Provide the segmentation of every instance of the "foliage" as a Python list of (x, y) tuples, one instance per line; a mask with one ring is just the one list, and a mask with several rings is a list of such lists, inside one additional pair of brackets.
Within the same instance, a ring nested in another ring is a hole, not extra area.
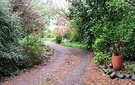
[(86, 46), (84, 44), (77, 42), (63, 42), (65, 43), (61, 43), (66, 46), (75, 47), (83, 49), (86, 49)]
[(77, 19), (79, 18), (72, 20), (70, 20), (70, 27), (72, 30), (71, 34), (70, 37), (71, 35), (70, 40), (72, 41), (79, 42), (77, 41), (82, 42), (82, 39), (84, 35), (84, 32), (81, 22), (82, 24), (81, 19)]
[(39, 15), (40, 13), (41, 18), (44, 22), (46, 25), (50, 25), (50, 23), (56, 23), (51, 21), (53, 20), (57, 20), (58, 18), (57, 19), (58, 15), (57, 10), (58, 12), (58, 10), (56, 6), (54, 6), (52, 2), (48, 0), (36, 0), (34, 1), (39, 1), (39, 3), (37, 3), (41, 5), (36, 5), (34, 8), (37, 12), (38, 10)]
[(41, 40), (51, 40), (52, 41), (56, 39), (54, 38), (41, 38)]
[(51, 49), (50, 45), (49, 47), (48, 45), (46, 48), (46, 51), (50, 51)]
[(70, 39), (71, 33), (72, 32), (68, 32), (64, 34), (63, 37), (63, 38), (68, 39)]
[(17, 73), (18, 71), (19, 70), (23, 68), (28, 65), (27, 64), (26, 62), (27, 60), (27, 56), (23, 53), (22, 49), (18, 43), (18, 40), (22, 38), (22, 35), (23, 33), (20, 26), (21, 26), (18, 15), (17, 13), (12, 13), (10, 7), (11, 9), (11, 5), (9, 1), (10, 0), (5, 0), (3, 1), (4, 0), (0, 1), (0, 24), (1, 22), (0, 27), (0, 79), (2, 79), (2, 77), (13, 75)]
[(32, 66), (40, 62), (41, 62), (42, 57), (41, 59), (42, 48), (41, 44), (37, 41), (36, 37), (32, 36), (34, 35), (30, 35), (26, 37), (19, 42), (24, 49), (24, 50), (26, 54), (27, 55), (28, 55), (29, 60), (30, 58), (31, 63), (28, 65)]
[(108, 53), (97, 52), (93, 53), (95, 54), (94, 58), (94, 62), (100, 64), (98, 65), (104, 64), (109, 61), (111, 61), (111, 58)]
[(23, 30), (24, 31), (28, 34), (33, 33), (38, 34), (36, 33), (41, 32), (44, 26), (44, 23), (40, 15), (40, 13), (33, 7), (38, 6), (36, 5), (40, 2), (37, 0), (32, 0), (34, 1), (30, 0), (12, 0), (12, 11), (15, 12), (19, 12), (19, 16), (21, 19), (22, 26)]
[(100, 58), (98, 55), (102, 55), (106, 54), (110, 55), (114, 54), (115, 55), (121, 55), (128, 59), (133, 59), (134, 57), (135, 44), (133, 43), (134, 39), (135, 23), (134, 18), (135, 18), (134, 14), (135, 12), (130, 8), (135, 8), (129, 4), (133, 3), (131, 2), (133, 1), (126, 0), (128, 3), (125, 2), (125, 0), (118, 0), (119, 1), (113, 0), (100, 0), (96, 1), (92, 0), (73, 0), (70, 9), (69, 7), (69, 12), (67, 15), (68, 19), (72, 22), (74, 21), (75, 22), (70, 24), (74, 24), (72, 25), (80, 30), (81, 30), (81, 26), (83, 29), (84, 36), (82, 37), (84, 42), (87, 44), (87, 48), (91, 48), (95, 52), (97, 60), (98, 60), (98, 56), (99, 57), (99, 62), (101, 57)]
[(48, 28), (50, 27), (46, 27), (44, 30), (46, 31), (43, 31), (44, 35), (44, 37), (49, 38), (54, 38), (55, 36), (54, 32), (51, 30), (49, 29), (52, 27)]
[(56, 36), (56, 43), (60, 44), (62, 40), (62, 36), (61, 35), (57, 35), (59, 36)]
[[(12, 75), (17, 74), (21, 69), (28, 68), (42, 61), (41, 57), (42, 49), (41, 44), (36, 37), (38, 37), (38, 35), (32, 36), (34, 35), (29, 35), (29, 33), (33, 33), (38, 34), (39, 32), (40, 28), (42, 28), (43, 24), (41, 23), (39, 18), (40, 18), (37, 12), (33, 10), (31, 5), (29, 4), (31, 3), (27, 4), (23, 1), (32, 1), (30, 0), (8, 0), (1, 0), (0, 3), (0, 42), (0, 79), (2, 79), (2, 77), (6, 77)], [(36, 33), (37, 31), (38, 33)]]
[(131, 6), (135, 7), (135, 1), (133, 0), (124, 0), (127, 2), (130, 4), (131, 4)]
[[(71, 40), (76, 41), (82, 42), (83, 38), (84, 39), (85, 34), (84, 31), (85, 33), (86, 23), (89, 24), (86, 22), (87, 23), (84, 22), (89, 19), (84, 18), (87, 16), (85, 16), (85, 12), (82, 11), (86, 11), (84, 8), (84, 6), (82, 2), (83, 1), (75, 0), (72, 2), (71, 8), (70, 6), (69, 11), (70, 12), (65, 15), (68, 17), (68, 18), (70, 22), (70, 28), (72, 29)], [(90, 27), (88, 26), (87, 26), (88, 28)]]
[(25, 54), (21, 51), (23, 50), (20, 50), (20, 47), (16, 47), (16, 45), (11, 45), (13, 46), (9, 45), (11, 47), (7, 48), (8, 50), (8, 52), (4, 51), (6, 52), (2, 51), (0, 51), (0, 57), (1, 55), (0, 60), (0, 78), (7, 76), (13, 75), (18, 73), (19, 70), (23, 68), (26, 68), (28, 63), (27, 64), (28, 60), (28, 59), (26, 55), (23, 55)]
[(135, 64), (133, 64), (129, 66), (130, 70), (133, 72), (135, 72)]
[(80, 41), (81, 43), (79, 35), (77, 31), (73, 31), (72, 33), (71, 31), (70, 39), (71, 41), (76, 42)]
[[(130, 56), (127, 52), (129, 52), (126, 48), (129, 48), (128, 44), (129, 45), (133, 48), (131, 49), (133, 49), (134, 44), (131, 45), (130, 43), (133, 43), (130, 41), (133, 41), (134, 37), (133, 38), (134, 34), (134, 22), (133, 22), (131, 17), (130, 19), (128, 15), (126, 18), (124, 18), (120, 21), (114, 24), (114, 22), (110, 22), (108, 21), (97, 23), (92, 29), (93, 32), (95, 37), (97, 38), (93, 44), (93, 46), (95, 46), (94, 48), (98, 49), (100, 52), (111, 52), (111, 54), (118, 55), (122, 55), (126, 57), (133, 57), (134, 54), (135, 53), (130, 51)], [(100, 45), (100, 47), (95, 45), (97, 45), (97, 39), (98, 41), (98, 45)], [(105, 20), (104, 18), (103, 20)], [(94, 51), (96, 51), (95, 49)], [(127, 54), (125, 54), (126, 52)]]

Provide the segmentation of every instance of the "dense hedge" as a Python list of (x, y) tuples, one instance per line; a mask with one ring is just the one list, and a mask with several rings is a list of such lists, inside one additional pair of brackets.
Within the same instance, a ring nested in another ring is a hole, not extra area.
[[(125, 58), (130, 60), (135, 58), (135, 42), (134, 44), (135, 36), (135, 14), (133, 4), (129, 4), (130, 2), (127, 3), (125, 0), (96, 0), (98, 1), (92, 0), (73, 0), (70, 8), (69, 9), (69, 13), (66, 14), (70, 22), (74, 22), (72, 23), (71, 24), (73, 29), (80, 30), (80, 31), (83, 29), (82, 33), (83, 35), (81, 40), (86, 43), (87, 46), (85, 46), (89, 49), (93, 50), (95, 53), (95, 59), (97, 62), (101, 62), (103, 60), (107, 59), (111, 60), (110, 59), (109, 57), (113, 55), (121, 55)], [(105, 57), (101, 57), (101, 55), (106, 55)], [(72, 30), (75, 32), (77, 31)]]
[(57, 37), (56, 35), (56, 43), (60, 44), (62, 40), (62, 35), (58, 35)]
[[(12, 12), (12, 6), (9, 1), (10, 0), (0, 0), (0, 80), (4, 77), (12, 75), (17, 74), (20, 69), (27, 68), (33, 66), (35, 64), (36, 64), (41, 61), (40, 58), (42, 57), (40, 57), (42, 49), (40, 44), (39, 43), (35, 38), (33, 35), (33, 37), (29, 39), (29, 43), (25, 38), (23, 39), (22, 37), (27, 37), (23, 31), (22, 30), (21, 26), (22, 26), (20, 21), (20, 17), (18, 17), (18, 13), (16, 12)], [(23, 41), (24, 40), (25, 40), (25, 45), (24, 42), (22, 44), (18, 43)], [(27, 47), (27, 52), (26, 49), (26, 45)], [(33, 56), (34, 55), (36, 56)]]
[(4, 0), (0, 1), (0, 14), (1, 12), (0, 19), (0, 42), (1, 40), (0, 45), (0, 77), (5, 76), (13, 75), (15, 73), (19, 70), (19, 68), (23, 67), (25, 63), (26, 62), (20, 62), (25, 60), (25, 56), (23, 54), (23, 50), (22, 52), (20, 45), (19, 47), (18, 41), (21, 37), (21, 33), (22, 33), (20, 26), (20, 23), (16, 13), (11, 13), (11, 8), (10, 10), (11, 5), (9, 1), (8, 3), (8, 0), (2, 1)]

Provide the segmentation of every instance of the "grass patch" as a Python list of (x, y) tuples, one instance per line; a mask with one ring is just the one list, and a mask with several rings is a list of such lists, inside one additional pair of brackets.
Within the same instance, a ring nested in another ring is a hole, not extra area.
[[(74, 42), (63, 42), (62, 44), (65, 46), (73, 47), (77, 48), (86, 49), (86, 45), (82, 44), (84, 43)], [(41, 38), (41, 40), (49, 40), (56, 43), (56, 38)]]
[(76, 47), (77, 48), (86, 49), (86, 45), (82, 44), (83, 43), (73, 42), (74, 43), (68, 42), (63, 42), (65, 43), (61, 43), (65, 46)]
[(56, 39), (54, 38), (41, 38), (41, 40), (47, 40), (54, 41)]

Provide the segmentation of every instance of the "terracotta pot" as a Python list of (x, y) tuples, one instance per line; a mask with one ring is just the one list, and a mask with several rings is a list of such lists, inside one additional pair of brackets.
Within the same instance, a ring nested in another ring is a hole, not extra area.
[(114, 71), (115, 70), (120, 70), (122, 68), (123, 58), (122, 56), (112, 56), (112, 62)]

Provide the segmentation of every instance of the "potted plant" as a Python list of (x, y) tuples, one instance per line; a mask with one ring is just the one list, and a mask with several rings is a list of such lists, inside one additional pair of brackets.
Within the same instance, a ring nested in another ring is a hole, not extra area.
[(122, 54), (121, 53), (121, 47), (123, 42), (119, 41), (112, 44), (113, 55), (112, 56), (112, 61), (113, 69), (116, 70), (120, 70), (122, 68), (123, 58)]
[(123, 58), (124, 56), (128, 56), (124, 54), (126, 53), (125, 52), (128, 50), (126, 48), (128, 47), (124, 45), (126, 44), (130, 44), (130, 40), (132, 39), (133, 33), (133, 29), (132, 28), (128, 28), (132, 26), (129, 24), (127, 25), (126, 23), (128, 22), (125, 20), (122, 21), (118, 22), (115, 26), (114, 28), (116, 29), (110, 31), (114, 32), (113, 33), (110, 38), (110, 44), (111, 42), (110, 48), (112, 48), (112, 61), (113, 69), (116, 70), (120, 70), (122, 68)]
[(133, 33), (132, 29), (128, 29), (127, 25), (125, 25), (126, 21), (121, 21), (119, 22), (114, 26), (112, 22), (110, 22), (103, 24), (102, 29), (103, 31), (98, 38), (100, 38), (95, 42), (99, 45), (101, 46), (95, 47), (99, 49), (98, 50), (104, 53), (106, 52), (111, 54), (108, 54), (112, 56), (112, 61), (113, 69), (116, 70), (120, 70), (122, 68), (123, 58), (123, 54), (125, 57), (125, 54), (124, 54), (126, 50), (125, 44), (129, 44), (130, 40), (132, 37)]

